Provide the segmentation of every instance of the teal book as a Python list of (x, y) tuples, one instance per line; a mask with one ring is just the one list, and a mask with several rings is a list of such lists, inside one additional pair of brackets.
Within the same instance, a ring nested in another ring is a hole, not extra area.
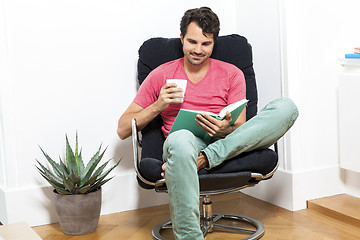
[(351, 53), (349, 54), (345, 54), (345, 58), (353, 58), (360, 59), (360, 54), (355, 53)]
[(232, 117), (232, 122), (229, 124), (233, 125), (245, 107), (248, 101), (247, 99), (244, 99), (229, 105), (224, 108), (217, 114), (209, 112), (203, 111), (198, 111), (182, 109), (181, 108), (179, 112), (169, 133), (170, 134), (173, 132), (183, 129), (189, 130), (196, 136), (206, 141), (210, 141), (211, 137), (199, 126), (195, 120), (197, 114), (201, 114), (204, 113), (209, 115), (217, 119), (222, 120), (226, 117), (226, 112), (229, 111)]

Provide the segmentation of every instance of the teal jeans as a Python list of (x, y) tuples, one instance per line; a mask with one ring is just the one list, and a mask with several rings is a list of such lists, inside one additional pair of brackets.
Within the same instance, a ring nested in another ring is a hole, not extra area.
[(209, 144), (205, 143), (190, 132), (186, 130), (177, 131), (169, 135), (164, 144), (163, 151), (163, 160), (167, 162), (165, 170), (165, 177), (168, 189), (170, 212), (174, 234), (176, 239), (181, 240), (193, 240), (204, 239), (200, 226), (199, 193), (199, 185), (197, 171), (197, 158), (200, 152), (205, 153), (209, 162), (209, 169), (214, 167), (220, 164), (224, 161), (244, 152), (256, 149), (267, 148), (276, 142), (291, 128), (298, 116), (298, 111), (296, 106), (290, 98), (280, 98), (273, 101), (266, 106), (254, 117), (242, 125), (233, 132), (223, 139), (218, 140)]

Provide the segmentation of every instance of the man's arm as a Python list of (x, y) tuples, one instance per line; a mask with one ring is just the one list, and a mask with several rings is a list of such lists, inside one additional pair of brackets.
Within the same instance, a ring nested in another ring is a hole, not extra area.
[(138, 119), (137, 120), (137, 126), (142, 129), (146, 124), (146, 123), (151, 121), (152, 119), (156, 117), (157, 113), (156, 109), (152, 110), (151, 111), (150, 105), (148, 108), (144, 108), (140, 106), (134, 102), (132, 102), (120, 118), (118, 122), (117, 134), (121, 139), (125, 139), (130, 136), (132, 131), (131, 126), (131, 120), (134, 118)]
[(143, 129), (144, 127), (160, 113), (168, 107), (170, 103), (181, 103), (182, 101), (183, 95), (176, 92), (182, 92), (182, 88), (176, 88), (176, 83), (168, 83), (162, 87), (158, 99), (154, 103), (145, 108), (144, 108), (133, 102), (129, 106), (120, 118), (118, 124), (117, 133), (121, 139), (125, 139), (131, 135), (132, 131), (131, 120), (135, 118), (139, 130)]

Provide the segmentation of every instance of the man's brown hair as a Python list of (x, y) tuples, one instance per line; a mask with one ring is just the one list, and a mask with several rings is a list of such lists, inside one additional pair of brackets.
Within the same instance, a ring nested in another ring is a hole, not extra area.
[(196, 22), (198, 25), (202, 30), (204, 35), (207, 34), (212, 34), (213, 36), (214, 41), (216, 40), (219, 34), (220, 28), (220, 23), (217, 15), (208, 7), (200, 7), (202, 8), (198, 8), (187, 10), (181, 20), (180, 27), (181, 32), (182, 36), (185, 36), (187, 32), (188, 27), (191, 22)]

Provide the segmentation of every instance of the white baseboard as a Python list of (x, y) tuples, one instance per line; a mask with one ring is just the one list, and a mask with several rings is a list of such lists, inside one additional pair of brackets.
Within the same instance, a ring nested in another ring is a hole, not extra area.
[(358, 172), (342, 169), (342, 173), (344, 177), (345, 187), (345, 193), (352, 196), (360, 198), (360, 184), (359, 186), (360, 178), (360, 173)]
[(7, 224), (7, 215), (6, 204), (5, 195), (5, 191), (1, 186), (0, 189), (0, 222), (3, 224)]
[(244, 189), (243, 192), (250, 195), (289, 210), (294, 211), (305, 209), (307, 200), (319, 198), (339, 194), (344, 193), (345, 189), (339, 166), (325, 167), (327, 168), (303, 171), (295, 173), (288, 172), (280, 169), (276, 172), (272, 179), (260, 182), (259, 184), (252, 188)]
[[(32, 187), (34, 188), (19, 189), (7, 191), (0, 189), (0, 198), (1, 204), (0, 221), (4, 224), (8, 224), (20, 222), (26, 222), (31, 226), (35, 226), (53, 223), (58, 221), (56, 216), (52, 193), (53, 187)], [(164, 204), (168, 203), (167, 194), (156, 193), (154, 190), (144, 190), (139, 187), (136, 180), (135, 174), (128, 174), (121, 176), (117, 176), (103, 186), (102, 199), (102, 207), (101, 214), (107, 214), (129, 210)]]
[(4, 197), (4, 205), (5, 211), (1, 213), (1, 218), (4, 224), (9, 224), (21, 222), (26, 222), (29, 224), (40, 225), (49, 223), (56, 222), (56, 216), (54, 216), (54, 209), (51, 196), (51, 189), (48, 187), (36, 187), (32, 188), (21, 189), (11, 190), (1, 190)]

